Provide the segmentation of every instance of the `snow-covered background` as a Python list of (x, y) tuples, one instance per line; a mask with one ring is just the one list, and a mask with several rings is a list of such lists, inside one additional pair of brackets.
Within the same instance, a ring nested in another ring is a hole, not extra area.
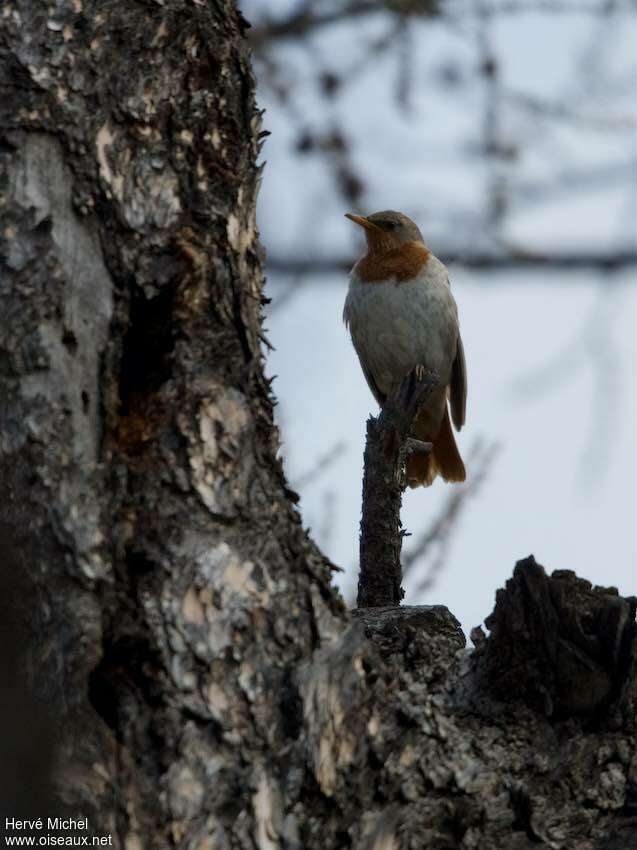
[[(441, 3), (442, 16), (400, 20), (388, 13), (356, 16), (312, 26), (293, 38), (274, 35), (258, 48), (255, 61), (265, 128), (272, 132), (264, 147), (265, 168), (258, 223), (271, 262), (266, 292), (273, 300), (266, 324), (274, 347), (266, 365), (275, 380), (287, 476), (300, 493), (302, 517), (327, 555), (346, 570), (336, 580), (350, 600), (355, 589), (363, 441), (366, 417), (376, 410), (340, 317), (348, 279), (338, 264), (362, 252), (362, 234), (342, 216), (348, 210), (400, 209), (417, 220), (433, 253), (457, 258), (450, 266), (469, 370), (468, 418), (458, 442), (466, 458), (476, 438), (497, 448), (479, 488), (465, 498), (442, 552), (431, 547), (408, 574), (407, 603), (446, 603), (468, 629), (482, 621), (516, 560), (531, 553), (550, 570), (568, 568), (598, 584), (616, 584), (624, 594), (637, 593), (637, 268), (633, 262), (607, 267), (597, 261), (636, 253), (637, 164), (637, 12), (633, 3), (616, 3), (597, 15), (595, 4)], [(404, 543), (406, 553), (447, 505), (451, 487), (437, 481), (432, 488), (407, 493), (402, 522), (415, 535)], [(299, 3), (249, 0), (242, 9), (257, 31), (296, 14)], [(518, 252), (555, 255), (555, 264), (529, 266), (511, 261)], [(439, 554), (443, 566), (426, 592), (417, 587)], [(347, 5), (328, 1), (309, 5), (317, 16)], [(485, 253), (497, 261), (479, 269), (470, 258)]]

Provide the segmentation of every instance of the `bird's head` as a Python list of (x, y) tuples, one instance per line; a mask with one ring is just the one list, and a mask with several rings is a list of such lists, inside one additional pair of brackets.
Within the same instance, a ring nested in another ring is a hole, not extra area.
[(374, 213), (368, 216), (357, 215), (348, 213), (345, 216), (364, 228), (368, 247), (370, 253), (382, 252), (396, 248), (406, 243), (423, 242), (422, 234), (416, 224), (404, 214), (393, 210), (387, 210)]

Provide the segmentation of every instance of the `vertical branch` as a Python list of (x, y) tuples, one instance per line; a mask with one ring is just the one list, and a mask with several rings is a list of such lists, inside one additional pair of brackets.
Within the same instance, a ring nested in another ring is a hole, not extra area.
[(357, 604), (359, 608), (373, 607), (399, 604), (404, 594), (401, 585), (401, 571), (400, 558), (402, 542), (402, 531), (400, 517), (403, 489), (395, 462), (388, 462), (383, 451), (383, 430), (379, 418), (369, 417), (367, 422), (363, 485), (362, 514), (360, 529), (360, 567)]
[(484, 107), (482, 132), (483, 142), (483, 150), (486, 161), (486, 193), (487, 206), (485, 212), (489, 245), (501, 241), (502, 227), (507, 209), (507, 182), (503, 167), (504, 147), (501, 135), (501, 90), (499, 61), (496, 55), (491, 34), (492, 13), (486, 4), (480, 3), (478, 14), (477, 42), (481, 72), (484, 82)]
[(407, 453), (431, 451), (431, 444), (418, 441), (408, 436), (415, 416), (424, 401), (436, 385), (437, 381), (434, 375), (417, 366), (403, 381), (399, 388), (386, 402), (378, 417), (369, 419), (367, 423), (363, 484), (362, 515), (360, 529), (360, 567), (357, 602), (358, 608), (398, 605), (405, 594), (401, 586), (401, 569), (400, 558), (403, 533), (400, 518), (402, 495), (405, 488), (404, 463)]

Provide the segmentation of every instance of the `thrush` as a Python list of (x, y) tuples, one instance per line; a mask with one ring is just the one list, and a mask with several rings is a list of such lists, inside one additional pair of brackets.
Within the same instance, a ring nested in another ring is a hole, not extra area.
[(364, 228), (368, 249), (352, 269), (343, 317), (348, 328), (366, 380), (380, 406), (417, 365), (436, 373), (440, 382), (419, 409), (412, 425), (412, 437), (434, 444), (429, 455), (410, 455), (406, 465), (407, 479), (410, 487), (429, 486), (439, 474), (447, 482), (465, 481), (465, 468), (454, 438), (450, 416), (458, 432), (465, 423), (467, 388), (466, 364), (459, 328), (457, 305), (451, 292), (448, 271), (444, 264), (429, 251), (416, 224), (404, 214), (389, 210), (366, 216), (346, 214), (348, 218)]

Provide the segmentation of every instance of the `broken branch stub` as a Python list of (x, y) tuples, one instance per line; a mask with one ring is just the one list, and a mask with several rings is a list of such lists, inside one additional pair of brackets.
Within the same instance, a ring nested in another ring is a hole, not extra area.
[(406, 485), (404, 470), (405, 457), (410, 453), (430, 451), (431, 445), (409, 437), (412, 424), (418, 410), (437, 384), (437, 376), (416, 366), (405, 378), (397, 389), (386, 401), (378, 416), (367, 421), (360, 534), (360, 566), (357, 603), (359, 608), (398, 605), (405, 594), (401, 586), (401, 567), (400, 560), (403, 532), (400, 520), (401, 498)]
[(635, 620), (637, 601), (635, 597), (621, 598), (616, 588), (597, 587), (568, 570), (558, 570), (549, 575), (530, 555), (516, 564), (513, 576), (497, 593), (495, 609), (485, 622), (490, 631), (489, 639), (480, 640), (473, 657), (474, 668), (480, 675), (483, 688), (492, 692), (501, 700), (518, 699), (549, 717), (563, 718), (578, 715), (601, 715), (619, 696), (628, 678), (637, 626)]

